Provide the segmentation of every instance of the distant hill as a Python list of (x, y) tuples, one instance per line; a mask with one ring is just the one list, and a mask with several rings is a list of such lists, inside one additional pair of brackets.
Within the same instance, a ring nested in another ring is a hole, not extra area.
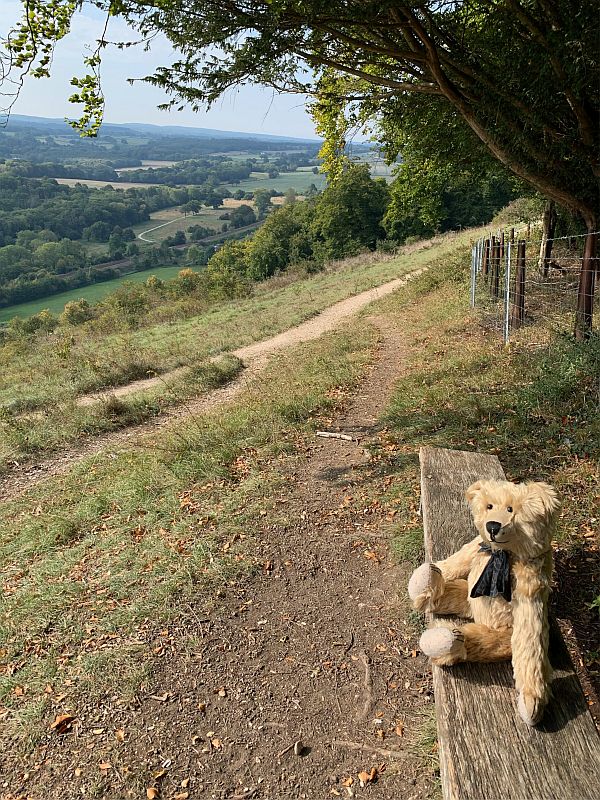
[[(204, 139), (237, 139), (262, 141), (267, 142), (296, 143), (304, 145), (316, 145), (320, 143), (318, 138), (309, 139), (250, 132), (226, 131), (215, 129), (190, 127), (174, 125), (159, 125), (133, 122), (124, 124), (104, 123), (99, 135), (124, 137), (142, 134), (154, 137), (170, 136), (203, 138)], [(20, 124), (31, 125), (42, 125), (47, 129), (57, 129), (52, 131), (57, 135), (67, 135), (75, 133), (63, 119), (12, 114), (8, 122), (8, 129)]]

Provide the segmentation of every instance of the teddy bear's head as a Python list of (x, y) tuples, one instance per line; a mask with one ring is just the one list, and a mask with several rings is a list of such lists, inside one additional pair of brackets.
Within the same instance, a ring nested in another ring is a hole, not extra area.
[(542, 482), (532, 482), (516, 484), (507, 481), (481, 480), (472, 484), (466, 491), (466, 497), (470, 505), (476, 526), (483, 540), (491, 544), (494, 549), (503, 549), (522, 557), (532, 558), (546, 551), (550, 546), (553, 523), (559, 507), (557, 495), (553, 488)]

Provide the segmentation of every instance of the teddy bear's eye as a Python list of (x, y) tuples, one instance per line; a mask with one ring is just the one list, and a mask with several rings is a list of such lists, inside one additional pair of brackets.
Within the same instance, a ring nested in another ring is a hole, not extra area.
[(487, 510), (491, 510), (493, 507), (493, 505), (491, 504), (487, 504)]
[(507, 508), (507, 512), (512, 514), (513, 510), (512, 506), (508, 506)]

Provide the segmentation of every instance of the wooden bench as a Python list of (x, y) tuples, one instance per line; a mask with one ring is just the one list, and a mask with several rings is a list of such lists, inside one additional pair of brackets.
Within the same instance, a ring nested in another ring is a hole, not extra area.
[[(567, 651), (557, 627), (553, 622), (550, 651), (554, 672), (553, 696), (540, 725), (531, 729), (518, 718), (511, 664), (465, 664), (447, 668), (433, 667), (433, 681), (435, 697), (442, 787), (444, 800), (600, 800), (600, 740)], [(497, 457), (475, 453), (423, 447), (420, 454), (421, 470), (421, 498), (426, 556), (431, 561), (442, 560), (477, 535), (464, 495), (466, 488), (479, 478), (506, 479)]]

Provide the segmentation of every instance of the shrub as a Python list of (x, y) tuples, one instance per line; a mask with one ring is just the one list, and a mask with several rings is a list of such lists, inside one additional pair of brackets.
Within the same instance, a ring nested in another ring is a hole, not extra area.
[(72, 325), (78, 325), (83, 323), (92, 318), (94, 314), (93, 310), (87, 300), (82, 298), (75, 301), (71, 301), (66, 304), (60, 318), (61, 324)]

